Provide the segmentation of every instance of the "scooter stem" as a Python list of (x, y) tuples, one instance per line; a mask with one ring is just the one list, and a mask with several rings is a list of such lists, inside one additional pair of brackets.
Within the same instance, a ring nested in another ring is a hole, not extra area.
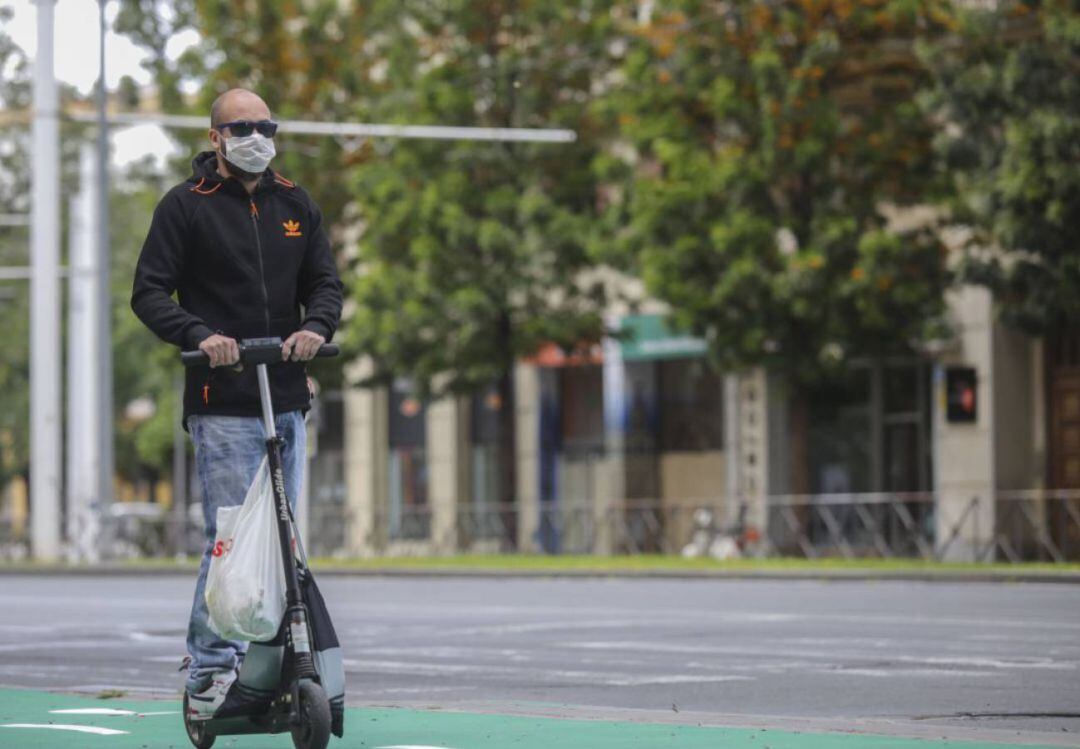
[(268, 378), (267, 365), (264, 363), (259, 363), (256, 368), (260, 393), (260, 399), (262, 408), (264, 423), (267, 439), (273, 439), (277, 437), (276, 433), (275, 420), (272, 407), (271, 395)]

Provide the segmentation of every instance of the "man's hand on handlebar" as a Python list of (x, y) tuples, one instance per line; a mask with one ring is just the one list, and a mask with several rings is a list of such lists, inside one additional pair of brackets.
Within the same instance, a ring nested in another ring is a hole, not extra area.
[(240, 358), (239, 347), (236, 340), (220, 334), (213, 334), (199, 343), (199, 350), (203, 351), (209, 358), (210, 367), (229, 366), (237, 364)]
[(305, 361), (313, 359), (318, 353), (320, 348), (325, 342), (325, 338), (319, 334), (308, 330), (298, 330), (288, 337), (282, 344), (282, 360)]

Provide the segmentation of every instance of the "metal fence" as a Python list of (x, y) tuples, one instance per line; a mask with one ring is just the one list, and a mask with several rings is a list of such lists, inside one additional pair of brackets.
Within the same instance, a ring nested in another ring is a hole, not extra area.
[(910, 557), (929, 559), (935, 557), (934, 495), (927, 493), (875, 493), (871, 494), (850, 494), (771, 497), (768, 503), (768, 521), (765, 535), (771, 551), (779, 555), (812, 558), (835, 556), (846, 558), (875, 557), (883, 558)]
[(998, 494), (995, 510), (995, 532), (986, 556), (1010, 562), (1031, 561), (1057, 562), (1080, 561), (1080, 490), (1037, 490), (1018, 492), (1003, 492)]
[[(308, 517), (309, 554), (324, 557), (344, 556), (354, 553), (380, 554), (471, 553), (512, 553), (527, 546), (552, 554), (659, 554), (860, 558), (967, 559), (974, 561), (1039, 561), (1055, 563), (1080, 561), (1080, 491), (1037, 490), (999, 493), (992, 498), (970, 497), (948, 522), (940, 522), (934, 493), (891, 493), (769, 497), (763, 528), (746, 521), (747, 513), (736, 513), (714, 501), (659, 502), (634, 500), (604, 506), (594, 502), (545, 502), (524, 517), (516, 505), (462, 503), (451, 518), (438, 517), (428, 505), (372, 514), (364, 525), (344, 502), (313, 502)], [(149, 505), (117, 505), (100, 522), (98, 545), (103, 559), (197, 555), (203, 547), (201, 513), (195, 505), (184, 519)], [(0, 561), (27, 558), (27, 539), (0, 516)], [(979, 527), (988, 515), (984, 502), (994, 502), (992, 532)], [(522, 530), (532, 535), (523, 543)]]

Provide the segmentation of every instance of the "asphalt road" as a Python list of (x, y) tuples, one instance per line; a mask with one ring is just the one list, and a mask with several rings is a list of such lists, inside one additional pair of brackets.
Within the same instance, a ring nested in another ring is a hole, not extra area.
[[(512, 713), (759, 725), (819, 726), (833, 731), (864, 724), (909, 735), (940, 735), (981, 728), (1028, 738), (1055, 736), (1057, 744), (1080, 746), (1080, 585), (958, 583), (581, 579), (456, 579), (356, 577), (320, 580), (347, 655), (349, 704), (433, 707)], [(101, 577), (0, 576), (0, 686), (95, 693), (108, 689), (176, 696), (183, 682), (179, 667), (193, 580), (173, 576)]]

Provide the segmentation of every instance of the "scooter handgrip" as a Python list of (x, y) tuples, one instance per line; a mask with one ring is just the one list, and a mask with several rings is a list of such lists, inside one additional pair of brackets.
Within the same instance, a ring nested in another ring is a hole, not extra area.
[(209, 363), (209, 356), (201, 350), (195, 350), (193, 351), (182, 351), (180, 355), (181, 361), (184, 366), (192, 366)]
[(336, 344), (332, 343), (322, 345), (317, 353), (317, 357), (335, 357), (339, 355), (340, 351), (340, 347)]

